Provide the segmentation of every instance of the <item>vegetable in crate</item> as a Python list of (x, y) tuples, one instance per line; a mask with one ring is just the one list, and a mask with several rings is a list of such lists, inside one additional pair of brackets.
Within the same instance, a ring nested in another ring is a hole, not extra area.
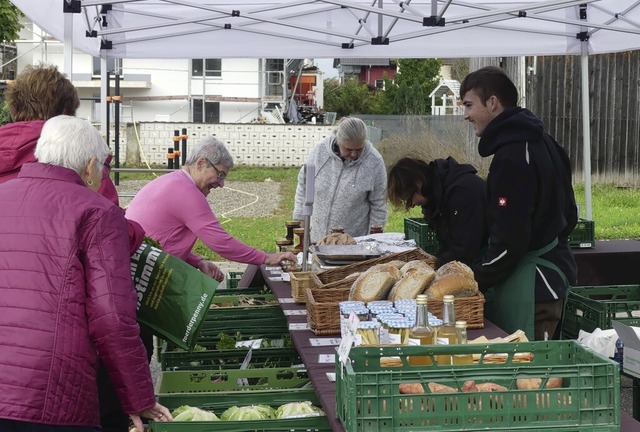
[(221, 414), (220, 419), (224, 421), (256, 420), (272, 419), (275, 418), (275, 410), (269, 406), (265, 405), (252, 405), (240, 407), (234, 406), (227, 409)]
[(179, 422), (200, 421), (219, 421), (220, 419), (212, 412), (208, 411), (195, 407), (185, 405), (173, 410), (172, 415), (175, 421)]
[(326, 414), (321, 409), (315, 406), (309, 401), (304, 401), (302, 402), (293, 402), (282, 405), (276, 410), (276, 419), (296, 418), (315, 416), (320, 416)]

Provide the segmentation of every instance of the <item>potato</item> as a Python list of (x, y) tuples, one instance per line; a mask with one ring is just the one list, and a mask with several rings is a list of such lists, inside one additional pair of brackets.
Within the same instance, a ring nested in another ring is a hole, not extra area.
[(424, 388), (421, 383), (403, 383), (399, 385), (399, 390), (400, 394), (423, 394), (425, 393)]
[[(517, 389), (526, 390), (536, 390), (541, 388), (542, 380), (541, 378), (521, 378), (516, 380), (516, 385)], [(552, 378), (554, 377), (548, 379), (545, 388), (560, 388), (562, 385), (562, 378)]]

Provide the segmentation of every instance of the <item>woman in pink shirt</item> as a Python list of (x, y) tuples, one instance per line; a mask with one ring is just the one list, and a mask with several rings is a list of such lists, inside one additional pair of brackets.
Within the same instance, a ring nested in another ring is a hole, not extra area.
[[(233, 237), (224, 230), (211, 209), (206, 197), (212, 189), (224, 186), (224, 181), (233, 165), (233, 159), (223, 143), (213, 137), (208, 137), (197, 144), (191, 152), (182, 169), (162, 176), (150, 182), (138, 192), (128, 207), (126, 213), (127, 218), (139, 223), (149, 237), (159, 242), (164, 251), (180, 258), (220, 282), (224, 276), (217, 266), (192, 252), (192, 248), (198, 238), (208, 247), (228, 260), (249, 264), (259, 265), (263, 264), (276, 265), (286, 259), (295, 262), (296, 256), (289, 252), (268, 254), (245, 244)], [(174, 197), (178, 197), (180, 201), (176, 204)]]

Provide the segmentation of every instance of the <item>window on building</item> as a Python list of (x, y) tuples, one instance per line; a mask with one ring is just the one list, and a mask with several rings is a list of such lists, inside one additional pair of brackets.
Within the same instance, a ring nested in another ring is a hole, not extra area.
[[(112, 74), (116, 71), (122, 73), (122, 64), (121, 59), (113, 58), (107, 58), (107, 72)], [(101, 73), (101, 57), (93, 57), (93, 77), (100, 77)]]
[(383, 79), (376, 79), (375, 82), (375, 88), (378, 89), (384, 90), (385, 88), (385, 83)]
[(202, 77), (203, 75), (207, 77), (221, 77), (221, 65), (222, 59), (192, 59), (192, 76), (197, 77)]
[(220, 123), (220, 102), (211, 102), (205, 101), (203, 106), (203, 99), (193, 99), (193, 123)]

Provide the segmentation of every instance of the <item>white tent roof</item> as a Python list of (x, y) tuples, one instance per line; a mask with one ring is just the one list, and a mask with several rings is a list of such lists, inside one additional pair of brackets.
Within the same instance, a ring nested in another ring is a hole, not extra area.
[[(99, 57), (101, 44), (110, 47), (106, 56), (120, 58), (335, 58), (356, 57), (385, 58), (411, 58), (581, 54), (580, 34), (588, 36), (588, 54), (640, 49), (640, 9), (638, 0), (526, 0), (458, 1), (434, 2), (423, 0), (188, 0), (66, 0), (77, 5), (80, 12), (73, 14), (73, 48)], [(37, 25), (60, 40), (64, 40), (63, 0), (11, 0)], [(435, 22), (440, 17), (445, 21), (443, 26), (423, 25)]]

